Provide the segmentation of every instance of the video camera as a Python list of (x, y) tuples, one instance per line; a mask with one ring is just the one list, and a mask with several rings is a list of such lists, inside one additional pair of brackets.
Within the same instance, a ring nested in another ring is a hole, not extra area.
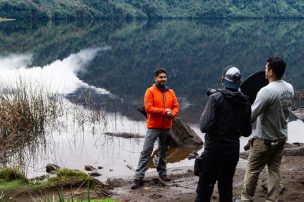
[(215, 90), (217, 89), (208, 88), (206, 94), (207, 92), (207, 96), (209, 96), (219, 91)]

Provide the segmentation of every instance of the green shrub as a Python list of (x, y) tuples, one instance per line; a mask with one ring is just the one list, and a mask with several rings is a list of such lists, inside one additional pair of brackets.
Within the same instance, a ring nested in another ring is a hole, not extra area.
[(20, 171), (20, 169), (16, 167), (12, 168), (4, 167), (5, 168), (0, 168), (0, 180), (6, 182), (15, 181), (13, 180), (18, 180), (24, 182), (28, 182), (28, 181), (24, 173)]
[(84, 180), (91, 181), (92, 178), (85, 173), (81, 171), (77, 170), (67, 169), (63, 168), (65, 169), (61, 169), (57, 170), (56, 175), (56, 176), (50, 178), (49, 181), (52, 182), (63, 182), (68, 180), (72, 178), (78, 180)]

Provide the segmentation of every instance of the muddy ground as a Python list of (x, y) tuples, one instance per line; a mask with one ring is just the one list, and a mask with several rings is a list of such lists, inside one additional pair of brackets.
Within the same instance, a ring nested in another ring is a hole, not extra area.
[[(153, 201), (164, 202), (174, 202), (172, 201), (183, 202), (194, 201), (198, 177), (194, 176), (192, 167), (176, 167), (167, 171), (172, 180), (165, 185), (160, 182), (156, 171), (147, 173), (144, 186), (134, 190), (130, 189), (133, 180), (132, 176), (124, 178), (111, 178), (102, 184), (103, 189), (98, 189), (90, 194), (92, 198), (101, 198), (105, 193), (109, 193), (111, 198), (116, 199), (122, 202), (149, 202)], [(304, 202), (304, 156), (284, 156), (282, 161), (281, 172), (281, 183), (283, 186), (282, 192), (279, 197), (279, 201), (284, 202)], [(22, 202), (33, 201), (44, 201), (46, 197), (51, 198), (54, 196), (58, 196), (58, 190), (62, 191), (66, 198), (71, 198), (71, 193), (74, 197), (74, 199), (79, 198), (86, 199), (88, 190), (84, 187), (80, 188), (78, 185), (77, 188), (68, 188), (64, 190), (61, 188), (57, 190), (53, 189), (47, 190), (39, 190), (34, 193), (25, 192), (20, 190), (20, 193), (13, 193), (9, 201), (18, 201)], [(235, 174), (233, 183), (234, 187), (234, 200), (240, 199), (240, 195), (243, 184), (243, 180), (246, 162), (240, 161)], [(255, 202), (264, 202), (266, 193), (266, 171), (264, 170), (260, 176), (256, 193), (256, 198)], [(215, 188), (212, 201), (219, 201), (216, 185)]]
[[(132, 177), (117, 180), (116, 188), (112, 190), (113, 193), (112, 198), (126, 202), (150, 202), (148, 201), (169, 202), (176, 201), (183, 202), (194, 201), (198, 177), (194, 176), (192, 167), (184, 167), (182, 168), (176, 168), (169, 170), (169, 174), (172, 179), (172, 181), (165, 186), (160, 183), (157, 177), (157, 173), (155, 172), (147, 174), (144, 186), (135, 190), (131, 190), (130, 188), (132, 181)], [(295, 202), (304, 202), (304, 157), (296, 156), (284, 156), (282, 161), (281, 172), (281, 183), (284, 187), (278, 201)], [(245, 171), (244, 166), (239, 165), (237, 168), (234, 179), (234, 196), (235, 200), (240, 199), (240, 193), (242, 188), (244, 175)], [(260, 202), (265, 201), (265, 194), (266, 196), (265, 188), (267, 175), (265, 169), (260, 176), (256, 193), (256, 202)], [(215, 188), (212, 201), (219, 201), (217, 188)]]

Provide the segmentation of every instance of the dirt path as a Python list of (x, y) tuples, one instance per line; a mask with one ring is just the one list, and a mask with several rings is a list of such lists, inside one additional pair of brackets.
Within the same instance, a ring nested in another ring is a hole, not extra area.
[[(197, 185), (198, 177), (193, 175), (192, 167), (185, 167), (181, 168), (177, 168), (169, 170), (172, 181), (165, 186), (159, 183), (156, 172), (148, 173), (145, 179), (145, 185), (137, 190), (131, 190), (130, 187), (133, 179), (130, 177), (126, 179), (119, 179), (118, 187), (114, 188), (112, 197), (124, 202), (143, 202), (156, 201), (167, 202), (176, 201), (183, 202), (194, 201), (196, 187)], [(297, 157), (289, 156), (287, 157), (283, 157), (281, 169), (281, 178), (282, 176), (281, 184), (285, 187), (280, 196), (279, 201), (304, 202), (304, 165), (304, 157)], [(244, 168), (238, 167), (234, 178), (234, 195), (235, 199), (239, 199), (243, 183), (243, 179), (245, 171)], [(256, 193), (256, 202), (260, 202), (265, 201), (265, 196), (266, 174), (265, 169), (261, 174)], [(215, 188), (212, 201), (218, 201), (218, 193), (216, 188)]]

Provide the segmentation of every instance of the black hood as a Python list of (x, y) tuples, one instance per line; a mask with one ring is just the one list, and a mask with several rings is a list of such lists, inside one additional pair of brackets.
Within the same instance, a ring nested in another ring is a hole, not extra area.
[(238, 91), (232, 91), (225, 89), (218, 89), (217, 91), (221, 92), (227, 99), (228, 101), (229, 102), (237, 106), (238, 106), (242, 107), (247, 105), (249, 101), (249, 100), (248, 96), (247, 96), (242, 93)]

